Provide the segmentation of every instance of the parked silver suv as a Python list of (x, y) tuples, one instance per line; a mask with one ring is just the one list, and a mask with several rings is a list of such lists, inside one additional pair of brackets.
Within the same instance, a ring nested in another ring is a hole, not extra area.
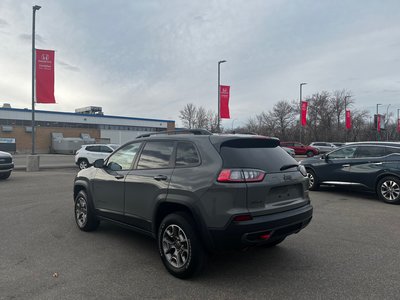
[(302, 167), (280, 147), (278, 139), (260, 136), (238, 135), (215, 135), (203, 130), (172, 132), (181, 134), (150, 134), (144, 135), (122, 146), (105, 160), (97, 160), (93, 167), (80, 171), (76, 177), (74, 187), (75, 219), (79, 228), (84, 231), (96, 230), (101, 220), (111, 221), (128, 227), (157, 239), (160, 256), (167, 270), (176, 277), (187, 278), (203, 268), (206, 251), (227, 248), (240, 248), (250, 246), (260, 246), (269, 247), (279, 244), (290, 234), (297, 233), (311, 221), (313, 211), (308, 194), (308, 182), (306, 170)]

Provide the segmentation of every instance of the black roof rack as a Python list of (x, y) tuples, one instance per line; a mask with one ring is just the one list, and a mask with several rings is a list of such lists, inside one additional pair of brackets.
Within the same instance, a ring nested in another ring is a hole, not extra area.
[(209, 131), (204, 129), (179, 129), (177, 130), (163, 131), (157, 132), (153, 132), (142, 134), (136, 137), (137, 139), (140, 138), (149, 137), (155, 135), (175, 134), (184, 134), (203, 135), (211, 135), (213, 134)]

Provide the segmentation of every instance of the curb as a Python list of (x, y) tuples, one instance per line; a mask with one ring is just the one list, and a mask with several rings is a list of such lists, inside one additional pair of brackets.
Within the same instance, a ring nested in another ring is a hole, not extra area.
[[(80, 169), (75, 165), (67, 164), (63, 165), (41, 165), (39, 166), (39, 170), (52, 169), (68, 169), (75, 168), (78, 170)], [(18, 165), (20, 166), (15, 166), (13, 170), (16, 171), (26, 171), (26, 166), (24, 166)]]

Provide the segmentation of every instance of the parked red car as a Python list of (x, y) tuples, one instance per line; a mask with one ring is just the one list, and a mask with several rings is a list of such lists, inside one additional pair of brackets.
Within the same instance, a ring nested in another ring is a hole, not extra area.
[(298, 142), (280, 142), (280, 146), (284, 146), (285, 147), (294, 149), (296, 155), (306, 155), (309, 157), (319, 154), (319, 150), (317, 148), (310, 146), (306, 146)]

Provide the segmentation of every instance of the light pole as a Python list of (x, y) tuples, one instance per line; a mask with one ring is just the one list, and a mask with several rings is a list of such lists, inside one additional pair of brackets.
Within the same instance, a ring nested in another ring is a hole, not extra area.
[(217, 131), (220, 132), (220, 66), (221, 64), (226, 62), (226, 60), (220, 60), (222, 61), (218, 61), (218, 116)]
[(381, 125), (379, 124), (378, 123), (378, 117), (380, 120), (379, 115), (379, 106), (383, 105), (381, 104), (377, 104), (376, 107), (376, 137), (378, 141), (379, 139), (379, 132), (380, 128), (377, 127)]
[(235, 119), (237, 118), (233, 119), (231, 129), (233, 133), (234, 126), (234, 122), (238, 119)]
[(352, 96), (346, 96), (344, 97), (345, 111), (345, 142), (347, 142), (348, 131), (347, 126), (347, 120), (346, 122), (347, 118), (347, 98), (349, 98)]
[(389, 131), (387, 127), (389, 124), (390, 118), (388, 112), (389, 108), (391, 105), (390, 103), (387, 107), (387, 109), (385, 117), (386, 124), (385, 125), (386, 135), (386, 139), (388, 142), (389, 135)]
[(32, 155), (36, 154), (35, 153), (35, 66), (35, 19), (36, 11), (40, 9), (42, 7), (34, 4), (33, 8), (33, 12), (32, 33), (32, 125)]
[(301, 144), (302, 136), (302, 126), (301, 122), (302, 122), (301, 118), (302, 114), (302, 86), (308, 84), (306, 83), (300, 83), (300, 104), (299, 102), (300, 108), (300, 116), (299, 120), (300, 130), (300, 136), (299, 141)]

